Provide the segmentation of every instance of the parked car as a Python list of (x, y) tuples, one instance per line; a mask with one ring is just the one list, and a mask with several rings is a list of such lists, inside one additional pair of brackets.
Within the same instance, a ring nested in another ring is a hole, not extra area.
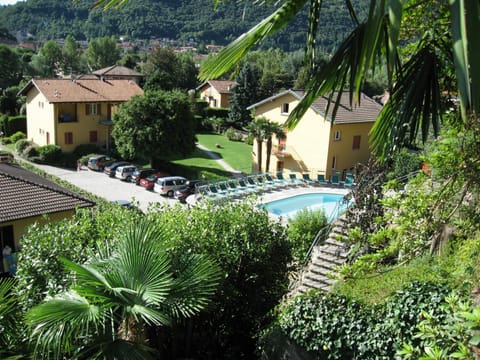
[(159, 171), (153, 168), (139, 168), (132, 174), (131, 181), (137, 185), (140, 185), (140, 180), (145, 178)]
[(161, 177), (161, 175), (157, 173), (156, 173), (142, 179), (140, 179), (140, 183), (139, 185), (143, 187), (147, 190), (153, 190), (157, 178)]
[(175, 198), (177, 199), (182, 203), (186, 203), (186, 201), (187, 197), (195, 193), (195, 189), (196, 185), (202, 183), (202, 180), (188, 180), (185, 187), (184, 187), (180, 189), (175, 192)]
[(179, 176), (170, 176), (168, 177), (159, 177), (156, 181), (153, 190), (158, 193), (162, 195), (166, 195), (173, 198), (175, 191), (181, 189), (186, 185), (187, 179), (183, 177)]
[(110, 157), (106, 155), (96, 155), (90, 157), (87, 162), (87, 167), (92, 170), (99, 171), (103, 171), (105, 166), (107, 166), (116, 161), (115, 160), (115, 159)]
[(121, 166), (117, 167), (117, 168), (115, 172), (115, 177), (121, 180), (125, 181), (130, 182), (133, 174), (137, 169), (138, 168), (134, 165), (129, 165)]
[(117, 162), (112, 163), (104, 168), (104, 173), (111, 177), (114, 177), (116, 169), (121, 166), (129, 165), (131, 164), (125, 161), (119, 161)]

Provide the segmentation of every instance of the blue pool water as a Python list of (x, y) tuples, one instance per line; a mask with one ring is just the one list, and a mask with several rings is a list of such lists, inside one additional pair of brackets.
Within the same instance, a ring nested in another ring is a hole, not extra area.
[(347, 205), (342, 202), (344, 195), (338, 194), (314, 193), (306, 194), (292, 196), (287, 198), (266, 203), (264, 205), (268, 212), (275, 215), (292, 219), (299, 210), (307, 208), (313, 210), (323, 209), (328, 219), (333, 220), (342, 212), (347, 208)]

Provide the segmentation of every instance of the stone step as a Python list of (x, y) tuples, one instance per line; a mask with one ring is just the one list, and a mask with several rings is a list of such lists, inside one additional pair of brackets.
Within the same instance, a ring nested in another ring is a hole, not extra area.
[(312, 281), (308, 279), (304, 279), (301, 284), (300, 289), (303, 288), (303, 292), (307, 292), (311, 290), (320, 290), (329, 291), (331, 288), (331, 284), (323, 283), (319, 283), (315, 281)]
[[(349, 253), (342, 249), (337, 247), (326, 246), (322, 246), (317, 248), (313, 254), (313, 257), (324, 257), (324, 255), (327, 260), (329, 260), (333, 258), (337, 258), (341, 261), (345, 261)], [(334, 261), (335, 263), (335, 260), (331, 260)]]
[(308, 270), (308, 271), (316, 273), (327, 273), (336, 272), (338, 267), (342, 265), (342, 264), (330, 262), (331, 261), (322, 261), (319, 257), (319, 259), (311, 264)]
[(341, 248), (345, 247), (345, 245), (344, 243), (339, 241), (334, 238), (330, 237), (329, 237), (324, 241), (323, 245), (328, 244), (326, 245), (337, 246)]
[(306, 280), (315, 282), (321, 284), (325, 284), (330, 285), (332, 284), (336, 281), (327, 275), (326, 273), (322, 274), (312, 273), (314, 272), (309, 272), (305, 274), (302, 280)]

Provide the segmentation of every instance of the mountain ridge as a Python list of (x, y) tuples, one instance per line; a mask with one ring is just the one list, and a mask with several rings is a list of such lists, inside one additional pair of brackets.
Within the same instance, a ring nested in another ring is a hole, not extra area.
[[(99, 10), (91, 10), (95, 0), (76, 1), (44, 0), (28, 0), (11, 5), (0, 7), (0, 21), (6, 29), (12, 33), (31, 34), (36, 40), (44, 40), (64, 38), (69, 34), (74, 36), (78, 40), (86, 40), (106, 36), (127, 36), (131, 39), (146, 40), (153, 38), (164, 38), (176, 40), (182, 44), (212, 44), (225, 45), (252, 27), (276, 9), (274, 5), (256, 5), (234, 1), (221, 3), (214, 9), (214, 0), (131, 0), (119, 9)], [(318, 43), (324, 52), (331, 52), (349, 32), (354, 27), (342, 0), (330, 0), (323, 8), (324, 20), (319, 29), (320, 37)], [(289, 26), (262, 44), (263, 48), (274, 47), (287, 51), (303, 49), (305, 42), (305, 33), (308, 11), (306, 6), (302, 13), (294, 19)], [(366, 13), (368, 0), (362, 0), (357, 3), (360, 13)]]

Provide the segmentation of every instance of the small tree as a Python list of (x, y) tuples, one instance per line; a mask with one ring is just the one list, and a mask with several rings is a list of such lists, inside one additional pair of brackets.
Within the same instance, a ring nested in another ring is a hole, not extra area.
[(170, 156), (180, 154), (184, 155), (190, 153), (195, 148), (194, 119), (191, 109), (190, 98), (186, 95), (179, 91), (148, 91), (142, 96), (133, 97), (129, 102), (123, 104), (113, 118), (115, 126), (112, 132), (118, 151), (122, 157), (132, 159), (136, 158), (145, 159), (150, 159), (151, 165), (155, 166), (158, 160), (165, 159)]
[(92, 39), (89, 44), (87, 51), (87, 60), (89, 65), (92, 70), (100, 69), (105, 67), (114, 65), (120, 58), (120, 49), (116, 42), (114, 37), (104, 37), (102, 38)]

